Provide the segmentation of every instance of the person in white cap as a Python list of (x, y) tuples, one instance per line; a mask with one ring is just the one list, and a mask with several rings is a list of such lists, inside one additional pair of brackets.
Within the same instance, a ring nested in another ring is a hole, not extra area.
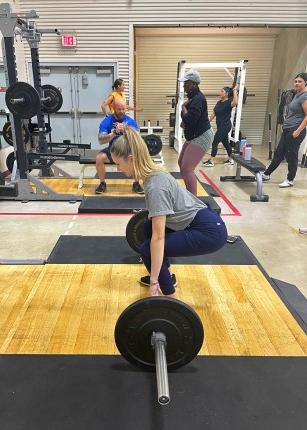
[(183, 105), (181, 115), (182, 121), (181, 126), (184, 130), (185, 142), (180, 153), (178, 162), (181, 174), (184, 180), (187, 190), (197, 196), (197, 179), (194, 170), (211, 146), (214, 138), (214, 133), (211, 127), (208, 116), (208, 111), (206, 98), (199, 88), (200, 80), (200, 76), (197, 70), (191, 69), (186, 71), (183, 77), (178, 80), (184, 83), (184, 90), (187, 95), (188, 99)]

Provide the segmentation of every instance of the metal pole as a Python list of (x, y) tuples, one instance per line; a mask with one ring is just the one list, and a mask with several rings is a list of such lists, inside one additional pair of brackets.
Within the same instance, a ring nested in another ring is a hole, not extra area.
[(157, 384), (158, 400), (159, 404), (164, 405), (168, 404), (170, 401), (168, 380), (167, 363), (165, 350), (166, 344), (166, 338), (164, 334), (160, 332), (153, 332), (151, 340), (151, 343), (155, 351), (156, 372)]

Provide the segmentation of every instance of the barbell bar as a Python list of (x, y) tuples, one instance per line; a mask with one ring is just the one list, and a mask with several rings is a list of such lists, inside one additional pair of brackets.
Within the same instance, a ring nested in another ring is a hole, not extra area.
[(46, 85), (42, 86), (42, 92), (43, 96), (41, 97), (36, 89), (26, 82), (16, 82), (7, 89), (5, 96), (5, 100), (9, 111), (20, 118), (29, 119), (36, 115), (41, 110), (46, 113), (55, 113), (61, 108), (63, 101), (61, 92), (55, 87), (51, 85)]
[(202, 322), (199, 316), (190, 306), (176, 299), (162, 296), (158, 297), (150, 297), (136, 301), (127, 307), (121, 314), (117, 320), (114, 333), (116, 346), (123, 357), (132, 364), (146, 370), (156, 371), (158, 402), (162, 405), (168, 404), (170, 400), (168, 377), (168, 370), (178, 369), (192, 361), (197, 355), (202, 346), (204, 339), (204, 330)]

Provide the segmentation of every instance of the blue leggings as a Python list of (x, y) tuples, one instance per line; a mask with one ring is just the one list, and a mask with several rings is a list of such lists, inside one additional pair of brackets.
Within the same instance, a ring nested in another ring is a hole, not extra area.
[[(220, 249), (225, 245), (227, 238), (227, 230), (222, 218), (209, 208), (205, 208), (198, 211), (190, 225), (183, 230), (176, 231), (166, 228), (165, 237), (164, 256), (158, 280), (160, 285), (161, 291), (166, 295), (175, 293), (175, 291), (169, 269), (170, 265), (168, 257), (176, 257), (200, 255), (212, 253)], [(151, 260), (150, 245), (152, 233), (152, 225), (151, 221), (147, 221), (144, 225), (144, 233), (146, 239), (140, 248), (142, 259), (149, 273), (151, 273)]]

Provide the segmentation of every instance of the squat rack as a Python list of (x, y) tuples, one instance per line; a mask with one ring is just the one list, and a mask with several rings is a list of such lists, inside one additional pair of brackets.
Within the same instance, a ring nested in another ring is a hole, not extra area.
[[(238, 82), (240, 82), (238, 98), (238, 104), (232, 111), (231, 119), (233, 125), (234, 118), (236, 118), (233, 138), (231, 135), (232, 131), (231, 129), (229, 137), (231, 141), (236, 142), (239, 140), (239, 136), (243, 103), (243, 99), (246, 76), (246, 64), (248, 60), (243, 59), (238, 62), (213, 63), (189, 63), (182, 61), (178, 63), (177, 77), (182, 78), (186, 70), (192, 68), (198, 70), (207, 69), (223, 69), (234, 82), (235, 76)], [(183, 82), (177, 81), (177, 104), (175, 110), (175, 139), (174, 146), (178, 153), (180, 153), (183, 143), (183, 130), (180, 126), (181, 120), (181, 113), (182, 105), (184, 102), (184, 93)], [(235, 69), (235, 74), (232, 74), (229, 69)]]
[[(0, 30), (3, 36), (2, 42), (3, 60), (7, 88), (8, 87), (18, 82), (17, 69), (15, 55), (15, 45), (14, 47), (15, 36), (19, 35), (27, 40), (30, 46), (33, 71), (34, 86), (41, 97), (42, 93), (39, 62), (38, 47), (42, 33), (52, 33), (59, 34), (58, 29), (37, 29), (34, 19), (38, 18), (36, 11), (32, 10), (24, 15), (18, 15), (12, 12), (11, 5), (3, 2), (0, 6)], [(14, 149), (18, 170), (18, 179), (14, 180), (15, 191), (10, 196), (6, 193), (0, 195), (0, 199), (29, 201), (38, 200), (48, 200), (73, 201), (82, 200), (82, 195), (61, 194), (57, 193), (34, 176), (29, 173), (29, 162), (24, 142), (22, 131), (22, 118), (10, 112), (10, 120), (12, 127), (12, 133), (14, 145)], [(39, 131), (39, 149), (43, 152), (39, 154), (32, 154), (32, 158), (41, 160), (40, 168), (45, 173), (55, 160), (78, 160), (80, 156), (61, 154), (47, 155), (47, 143), (45, 135), (44, 113), (40, 110), (37, 114)]]

